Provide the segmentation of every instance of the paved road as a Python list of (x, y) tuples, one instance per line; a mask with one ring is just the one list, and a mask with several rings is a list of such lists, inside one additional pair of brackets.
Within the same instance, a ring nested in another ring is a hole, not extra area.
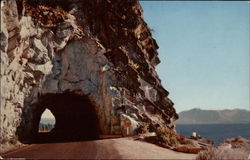
[(55, 143), (34, 144), (26, 146), (16, 150), (10, 151), (1, 155), (4, 158), (18, 158), (41, 159), (195, 159), (196, 155), (194, 154), (187, 154), (176, 152), (148, 143), (139, 141), (135, 141), (130, 138), (119, 138), (115, 139), (109, 139), (90, 141), (73, 142)]

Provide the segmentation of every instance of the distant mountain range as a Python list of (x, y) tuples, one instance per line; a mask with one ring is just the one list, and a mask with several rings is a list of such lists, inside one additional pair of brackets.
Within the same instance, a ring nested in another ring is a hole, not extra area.
[(237, 109), (229, 110), (228, 109), (222, 110), (207, 110), (195, 109), (197, 108), (186, 111), (183, 111), (179, 113), (179, 118), (176, 122), (176, 124), (229, 124), (246, 123), (250, 123), (250, 111), (241, 109)]
[(43, 124), (55, 124), (55, 119), (53, 118), (41, 118), (40, 123)]

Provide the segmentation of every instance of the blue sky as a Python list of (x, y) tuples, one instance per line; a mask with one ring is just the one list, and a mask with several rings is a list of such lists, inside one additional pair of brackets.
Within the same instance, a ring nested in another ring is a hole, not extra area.
[(157, 67), (158, 73), (162, 81), (163, 86), (170, 92), (169, 96), (175, 104), (177, 112), (193, 108), (212, 109), (231, 109), (236, 108), (249, 109), (249, 23), (249, 3), (245, 2), (228, 2), (216, 1), (212, 2), (207, 1), (203, 2), (193, 1), (185, 2), (175, 1), (140, 1), (144, 11), (144, 18), (150, 28), (154, 30), (153, 35), (160, 47), (158, 51), (161, 62)]

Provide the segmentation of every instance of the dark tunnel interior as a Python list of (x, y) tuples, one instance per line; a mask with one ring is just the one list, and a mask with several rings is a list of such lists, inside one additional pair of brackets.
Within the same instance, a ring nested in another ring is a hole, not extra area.
[[(37, 125), (35, 131), (37, 132), (34, 134), (32, 139), (33, 143), (42, 143), (57, 142), (74, 141), (89, 140), (98, 139), (99, 132), (99, 128), (98, 119), (93, 103), (89, 100), (87, 96), (80, 96), (75, 94), (69, 93), (64, 93), (62, 94), (49, 94), (42, 97), (39, 103), (40, 108), (42, 108), (40, 112), (37, 120), (35, 125)], [(55, 125), (53, 129), (49, 132), (38, 132), (40, 119), (43, 112), (46, 108), (51, 111), (55, 118)]]

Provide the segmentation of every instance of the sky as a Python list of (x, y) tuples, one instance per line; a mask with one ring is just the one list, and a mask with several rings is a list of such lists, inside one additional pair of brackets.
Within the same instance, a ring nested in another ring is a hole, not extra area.
[(46, 118), (54, 118), (55, 119), (54, 115), (52, 113), (49, 109), (44, 109), (46, 110), (42, 113), (41, 118), (41, 119)]
[(157, 67), (157, 71), (164, 87), (170, 92), (169, 98), (174, 102), (177, 112), (194, 108), (198, 108), (210, 110), (229, 109), (239, 108), (242, 109), (249, 109), (249, 35), (249, 2), (211, 1), (200, 2), (198, 1), (140, 1), (144, 11), (144, 18), (149, 27), (153, 30), (153, 38), (155, 38), (159, 46), (158, 52), (161, 62)]

